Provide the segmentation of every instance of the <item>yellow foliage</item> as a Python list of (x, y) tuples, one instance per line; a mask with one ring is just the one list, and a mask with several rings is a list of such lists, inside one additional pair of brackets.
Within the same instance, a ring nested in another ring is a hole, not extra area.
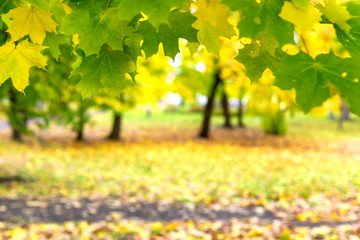
[(205, 45), (208, 51), (212, 52), (216, 54), (219, 53), (221, 47), (219, 38), (222, 36), (227, 37), (231, 37), (235, 34), (234, 27), (228, 22), (229, 8), (225, 5), (220, 3), (220, 0), (199, 0), (195, 2), (196, 12), (195, 10), (194, 14), (197, 18), (196, 22), (194, 22), (193, 27), (199, 30), (198, 33), (198, 39), (201, 44)]
[(283, 50), (288, 54), (291, 55), (295, 55), (300, 51), (298, 47), (293, 45), (294, 44), (287, 44), (283, 46), (282, 49)]
[(46, 58), (40, 52), (46, 48), (32, 43), (29, 43), (28, 40), (24, 40), (17, 45), (13, 42), (8, 42), (0, 47), (0, 65), (2, 68), (0, 72), (0, 85), (4, 82), (9, 78), (11, 78), (14, 86), (18, 91), (24, 92), (25, 87), (29, 85), (29, 69), (34, 66), (41, 68), (45, 68), (46, 64)]
[(333, 112), (335, 114), (339, 114), (340, 112), (341, 100), (339, 96), (338, 95), (334, 95), (334, 96), (325, 101), (322, 105), (323, 106), (316, 107), (311, 110), (310, 114), (315, 115), (323, 116), (329, 113), (329, 112)]
[(194, 4), (197, 8), (196, 12), (193, 15), (197, 17), (197, 21), (192, 25), (196, 28), (201, 30), (203, 26), (201, 25), (205, 22), (209, 22), (213, 26), (221, 30), (225, 37), (231, 37), (234, 33), (233, 28), (228, 21), (229, 9), (226, 5), (220, 3), (220, 0), (199, 0)]
[(307, 31), (311, 31), (313, 28), (313, 26), (321, 20), (321, 12), (318, 11), (313, 5), (309, 5), (307, 9), (299, 8), (296, 7), (294, 3), (287, 1), (285, 1), (280, 14), (278, 15), (282, 18), (294, 24), (295, 25), (295, 29), (298, 33), (302, 35), (306, 33)]
[(20, 39), (26, 35), (29, 35), (32, 41), (41, 45), (46, 36), (46, 32), (56, 32), (56, 23), (52, 20), (50, 12), (40, 9), (30, 7), (24, 4), (17, 8), (13, 9), (3, 16), (13, 19), (13, 20), (8, 30), (12, 38), (12, 41), (16, 41)]
[[(136, 76), (136, 80), (139, 85), (138, 89), (139, 93), (138, 102), (141, 103), (155, 103), (167, 93), (171, 89), (170, 84), (167, 84), (166, 80), (170, 82), (172, 81), (171, 77), (171, 73), (172, 67), (168, 64), (170, 57), (165, 57), (162, 45), (161, 43), (159, 46), (159, 51), (151, 57), (147, 58), (146, 60), (144, 56), (138, 58), (137, 70), (139, 74)], [(151, 67), (148, 66), (151, 65)]]
[(310, 55), (314, 58), (318, 55), (323, 54), (329, 53), (332, 48), (336, 47), (336, 34), (333, 25), (329, 24), (320, 24), (314, 27), (314, 31), (308, 31), (303, 37)]
[(268, 67), (263, 73), (261, 78), (259, 79), (259, 83), (261, 83), (261, 84), (269, 86), (273, 84), (275, 79), (275, 77), (272, 72)]

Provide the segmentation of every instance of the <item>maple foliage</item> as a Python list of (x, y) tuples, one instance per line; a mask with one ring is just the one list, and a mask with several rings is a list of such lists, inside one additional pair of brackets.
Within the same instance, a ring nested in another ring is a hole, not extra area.
[(21, 5), (20, 7), (13, 9), (3, 16), (12, 19), (12, 23), (9, 27), (8, 31), (11, 35), (12, 41), (16, 41), (20, 39), (26, 35), (29, 35), (30, 39), (35, 43), (41, 44), (45, 38), (46, 32), (56, 32), (56, 23), (52, 20), (50, 12), (40, 9), (35, 8), (31, 8), (26, 5)]
[[(260, 1), (252, 0), (241, 1), (233, 0), (183, 0), (179, 1), (151, 0), (140, 1), (116, 0), (101, 1), (97, 0), (58, 0), (40, 1), (26, 0), (20, 2), (2, 1), (0, 26), (10, 34), (2, 48), (12, 45), (31, 48), (38, 46), (37, 51), (28, 50), (28, 57), (38, 59), (43, 47), (47, 46), (55, 58), (59, 56), (59, 45), (64, 44), (73, 45), (75, 53), (84, 52), (78, 56), (84, 63), (73, 65), (73, 71), (83, 77), (78, 86), (84, 97), (92, 96), (101, 90), (118, 96), (129, 84), (129, 79), (123, 76), (128, 73), (135, 79), (138, 58), (142, 56), (150, 57), (163, 48), (165, 55), (174, 59), (179, 50), (179, 38), (186, 39), (190, 44), (204, 45), (208, 51), (219, 57), (222, 37), (239, 41), (246, 36), (252, 41), (243, 48), (238, 45), (239, 54), (235, 59), (245, 65), (248, 77), (253, 81), (257, 81), (266, 69), (270, 68), (278, 78), (275, 82), (286, 89), (293, 88), (297, 89), (297, 103), (307, 112), (312, 108), (320, 105), (328, 98), (335, 94), (340, 94), (353, 112), (359, 115), (358, 102), (355, 96), (360, 87), (358, 82), (359, 74), (352, 70), (358, 68), (358, 58), (360, 51), (360, 7), (357, 1), (342, 1), (328, 0), (322, 1), (294, 0), (290, 1), (278, 0), (271, 1), (265, 0)], [(3, 60), (0, 65), (3, 77), (11, 78), (17, 89), (22, 92), (28, 84), (26, 72), (33, 66), (42, 67), (45, 64), (25, 64), (17, 59), (14, 63), (17, 69), (23, 68), (24, 76), (19, 80), (5, 65), (9, 62)], [(321, 61), (330, 61), (329, 65), (336, 64), (336, 71), (331, 74), (321, 65), (313, 71), (306, 64), (298, 65), (296, 69), (305, 80), (295, 81), (300, 76), (291, 76), (295, 69), (288, 66), (295, 65), (299, 56), (317, 62), (318, 49), (324, 54)], [(327, 49), (311, 48), (315, 40), (309, 36), (319, 35), (320, 26), (330, 26), (335, 32), (331, 47)], [(288, 53), (285, 46), (289, 44), (301, 51), (297, 57)], [(104, 56), (104, 47), (110, 49), (119, 56), (106, 58), (114, 54)], [(292, 77), (296, 84), (285, 84), (281, 76)], [(101, 65), (101, 74), (93, 74), (94, 65)], [(92, 57), (95, 64), (84, 64)], [(114, 73), (114, 65), (118, 69)], [(107, 58), (108, 62), (100, 60)]]
[(4, 82), (11, 77), (14, 87), (19, 91), (23, 92), (29, 81), (29, 70), (32, 66), (36, 66), (42, 68), (46, 67), (46, 58), (40, 53), (45, 47), (40, 46), (29, 42), (26, 40), (21, 42), (16, 46), (14, 42), (8, 42), (0, 47), (0, 63), (2, 67), (0, 74), (0, 83)]

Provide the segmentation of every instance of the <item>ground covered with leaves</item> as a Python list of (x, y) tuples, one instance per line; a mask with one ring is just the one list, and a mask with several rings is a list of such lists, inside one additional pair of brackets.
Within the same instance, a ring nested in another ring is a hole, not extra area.
[[(351, 129), (337, 132), (335, 123), (325, 120), (303, 122), (294, 120), (291, 126), (294, 130), (284, 137), (269, 136), (254, 128), (228, 130), (215, 126), (211, 140), (201, 140), (196, 137), (197, 129), (192, 126), (193, 118), (180, 122), (156, 125), (156, 117), (152, 128), (139, 121), (126, 125), (123, 142), (106, 142), (101, 139), (107, 134), (102, 127), (87, 130), (88, 141), (84, 143), (74, 143), (69, 140), (69, 134), (60, 133), (55, 128), (46, 133), (45, 141), (26, 140), (26, 144), (19, 144), (0, 139), (0, 239), (359, 239), (360, 233), (360, 154), (357, 121), (350, 123)], [(3, 139), (7, 136), (8, 132), (2, 130)]]

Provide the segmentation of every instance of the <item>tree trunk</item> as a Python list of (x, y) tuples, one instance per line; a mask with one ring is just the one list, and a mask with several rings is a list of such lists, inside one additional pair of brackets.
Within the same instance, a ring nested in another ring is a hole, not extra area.
[(216, 92), (216, 90), (221, 81), (220, 76), (220, 72), (218, 72), (215, 77), (215, 80), (213, 85), (210, 90), (207, 103), (204, 110), (204, 115), (201, 130), (199, 136), (201, 138), (207, 138), (209, 137), (209, 133), (210, 121), (213, 108), (214, 101)]
[(83, 141), (83, 128), (77, 130), (77, 134), (76, 141), (81, 141), (79, 142)]
[(350, 119), (350, 111), (346, 104), (341, 100), (340, 113), (339, 122), (339, 126), (338, 124), (339, 129), (343, 129), (343, 122), (345, 121), (349, 121)]
[(83, 133), (85, 122), (85, 117), (86, 109), (83, 105), (82, 102), (81, 104), (78, 111), (79, 117), (77, 129), (76, 128), (77, 134), (76, 141), (83, 141)]
[(341, 110), (341, 114), (344, 121), (350, 121), (350, 111), (346, 104), (342, 101)]
[(21, 142), (22, 141), (22, 137), (21, 133), (18, 129), (12, 128), (12, 135), (11, 139), (15, 141)]
[(238, 117), (238, 126), (243, 128), (244, 127), (245, 127), (243, 120), (244, 112), (242, 99), (239, 100), (238, 115), (237, 113)]
[(224, 120), (224, 128), (232, 128), (231, 121), (231, 119), (229, 107), (227, 95), (225, 91), (224, 89), (222, 97), (222, 102), (221, 100), (223, 110)]
[(17, 141), (22, 141), (22, 131), (26, 131), (26, 110), (24, 109), (20, 109), (19, 102), (17, 98), (16, 93), (13, 89), (10, 89), (9, 93), (10, 95), (10, 99), (9, 97), (10, 103), (10, 108), (8, 114), (9, 119), (12, 119), (10, 120), (10, 124), (12, 131), (12, 137), (11, 135), (12, 140)]
[(108, 135), (108, 139), (113, 140), (119, 140), (121, 139), (122, 119), (122, 114), (117, 112), (114, 112), (114, 118), (112, 130), (109, 136)]

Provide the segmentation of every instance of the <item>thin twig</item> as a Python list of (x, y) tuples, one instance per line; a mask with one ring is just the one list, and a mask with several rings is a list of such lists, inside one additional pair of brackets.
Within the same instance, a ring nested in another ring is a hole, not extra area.
[(305, 41), (304, 37), (301, 35), (300, 35), (302, 42), (308, 55), (310, 55), (309, 50)]
[(106, 10), (109, 6), (110, 2), (110, 0), (107, 1)]
[(8, 2), (10, 0), (6, 0), (4, 4), (1, 6), (0, 11), (1, 13), (2, 10)]

